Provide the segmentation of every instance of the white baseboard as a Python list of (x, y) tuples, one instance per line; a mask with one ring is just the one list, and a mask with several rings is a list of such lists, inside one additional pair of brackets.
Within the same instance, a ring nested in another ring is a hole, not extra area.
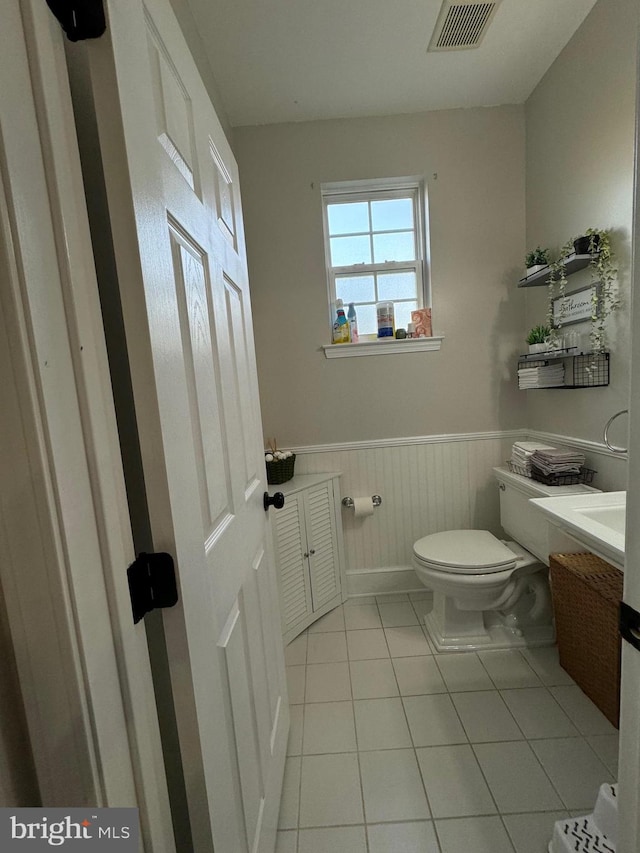
[(383, 594), (398, 592), (416, 592), (427, 590), (419, 581), (414, 570), (409, 566), (395, 566), (392, 567), (347, 571), (346, 575), (347, 581), (347, 593), (349, 597), (353, 596)]

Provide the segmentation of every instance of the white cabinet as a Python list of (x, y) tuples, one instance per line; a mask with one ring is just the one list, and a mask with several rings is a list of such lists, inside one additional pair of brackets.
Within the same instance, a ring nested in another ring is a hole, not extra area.
[(270, 511), (280, 595), (283, 638), (287, 643), (319, 617), (341, 603), (343, 599), (343, 555), (339, 473), (298, 475), (282, 485), (270, 487), (270, 494), (280, 491), (285, 495), (285, 504), (282, 509)]

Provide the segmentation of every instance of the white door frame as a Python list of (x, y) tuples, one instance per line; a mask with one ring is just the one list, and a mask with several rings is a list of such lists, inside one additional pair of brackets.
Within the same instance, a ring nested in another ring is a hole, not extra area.
[[(632, 237), (631, 314), (631, 374), (629, 398), (629, 458), (625, 554), (624, 599), (633, 609), (640, 610), (640, 531), (638, 525), (640, 514), (640, 53), (639, 49), (637, 63), (634, 210)], [(640, 848), (640, 652), (623, 640), (622, 646), (621, 711), (620, 719), (619, 810), (620, 829), (618, 843), (618, 853), (636, 853)]]
[(125, 572), (134, 555), (110, 382), (61, 33), (46, 5), (38, 0), (12, 0), (4, 5), (0, 47), (0, 73), (5, 76), (0, 90), (0, 184), (0, 383), (4, 391), (0, 417), (0, 581), (3, 586), (43, 806), (139, 806), (143, 849), (172, 853), (175, 849), (144, 626), (133, 626)]

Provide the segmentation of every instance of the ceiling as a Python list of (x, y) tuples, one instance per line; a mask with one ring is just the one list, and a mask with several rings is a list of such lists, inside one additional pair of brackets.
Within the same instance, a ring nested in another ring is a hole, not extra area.
[(487, 106), (524, 102), (594, 5), (597, 0), (502, 0), (478, 49), (426, 53), (443, 0), (188, 0), (232, 126), (334, 118), (407, 113), (449, 108)]

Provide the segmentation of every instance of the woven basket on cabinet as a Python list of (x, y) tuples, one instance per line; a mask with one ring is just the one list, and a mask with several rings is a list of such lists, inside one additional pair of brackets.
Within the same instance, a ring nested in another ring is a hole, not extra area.
[(286, 482), (293, 478), (294, 474), (295, 458), (295, 454), (285, 459), (269, 461), (266, 462), (267, 480), (270, 485), (277, 485)]

